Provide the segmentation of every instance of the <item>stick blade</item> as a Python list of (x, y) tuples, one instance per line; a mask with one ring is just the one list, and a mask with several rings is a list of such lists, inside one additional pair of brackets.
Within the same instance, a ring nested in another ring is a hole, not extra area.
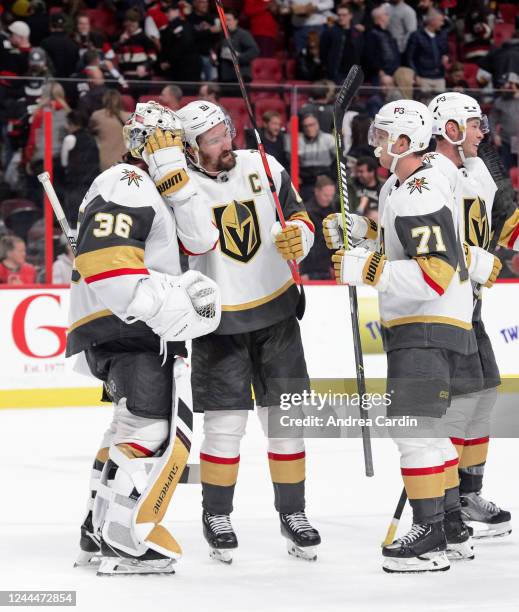
[(349, 72), (341, 86), (336, 98), (334, 106), (334, 111), (337, 117), (345, 113), (358, 90), (363, 83), (364, 79), (364, 74), (360, 65), (353, 64)]

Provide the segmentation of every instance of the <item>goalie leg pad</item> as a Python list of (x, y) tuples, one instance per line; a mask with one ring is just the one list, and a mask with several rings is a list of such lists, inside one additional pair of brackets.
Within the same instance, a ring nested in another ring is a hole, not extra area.
[[(182, 552), (180, 546), (166, 528), (161, 524), (172, 496), (184, 470), (189, 455), (192, 425), (191, 399), (189, 369), (182, 359), (176, 359), (174, 367), (174, 411), (169, 429), (166, 421), (146, 419), (121, 410), (122, 419), (117, 422), (118, 433), (114, 436), (114, 442), (109, 451), (109, 459), (103, 471), (94, 509), (94, 528), (100, 531), (104, 541), (109, 545), (131, 556), (141, 557), (149, 548), (165, 556), (175, 559), (180, 557)], [(141, 456), (153, 454), (167, 439), (169, 430), (169, 442), (166, 449), (158, 456)]]

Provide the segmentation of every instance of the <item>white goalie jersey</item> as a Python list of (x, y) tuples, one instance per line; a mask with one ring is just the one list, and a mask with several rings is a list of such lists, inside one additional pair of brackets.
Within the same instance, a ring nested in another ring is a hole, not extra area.
[[(254, 150), (240, 150), (234, 152), (237, 164), (232, 170), (220, 174), (216, 180), (190, 167), (188, 174), (210, 209), (213, 221), (219, 232), (219, 244), (211, 251), (202, 255), (190, 257), (190, 268), (197, 270), (215, 281), (220, 288), (222, 296), (222, 319), (216, 334), (234, 334), (247, 332), (266, 327), (294, 315), (299, 298), (299, 294), (286, 261), (278, 253), (271, 237), (271, 228), (278, 219), (269, 184), (259, 153)], [(314, 233), (314, 228), (304, 208), (301, 198), (295, 190), (286, 171), (273, 157), (268, 156), (275, 186), (286, 220), (303, 221)]]

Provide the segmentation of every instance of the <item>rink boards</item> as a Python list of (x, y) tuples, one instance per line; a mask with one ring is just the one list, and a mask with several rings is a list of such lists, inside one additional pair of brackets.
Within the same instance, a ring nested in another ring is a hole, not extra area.
[[(1, 311), (3, 323), (0, 329), (1, 362), (2, 374), (0, 381), (0, 408), (60, 406), (89, 406), (97, 404), (100, 397), (99, 380), (76, 372), (75, 359), (66, 359), (64, 355), (66, 337), (69, 290), (65, 288), (0, 288)], [(353, 378), (355, 374), (350, 315), (347, 288), (331, 285), (311, 285), (305, 287), (307, 306), (301, 325), (306, 358), (311, 378)], [(502, 376), (519, 378), (519, 283), (503, 282), (484, 292), (483, 319), (492, 342)], [(381, 343), (376, 291), (361, 287), (359, 294), (360, 321), (366, 377), (384, 378), (386, 362)]]

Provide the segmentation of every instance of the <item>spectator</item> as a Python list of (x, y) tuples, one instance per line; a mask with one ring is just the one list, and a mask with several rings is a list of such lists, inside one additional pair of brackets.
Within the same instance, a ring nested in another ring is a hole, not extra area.
[(161, 99), (161, 103), (173, 111), (177, 111), (181, 106), (181, 100), (183, 95), (183, 91), (179, 86), (175, 85), (167, 85), (162, 89), (160, 97)]
[(512, 35), (512, 37), (503, 43), (501, 47), (492, 50), (486, 57), (479, 59), (478, 63), (481, 68), (492, 75), (492, 80), (494, 88), (499, 88), (505, 83), (507, 75), (512, 72), (519, 75), (519, 28)]
[(0, 284), (19, 285), (23, 285), (34, 284), (36, 280), (36, 268), (26, 262), (26, 249), (24, 240), (16, 236), (9, 236), (8, 235), (0, 237)]
[(378, 163), (373, 157), (360, 157), (356, 163), (354, 176), (348, 180), (348, 192), (350, 208), (353, 211), (361, 215), (370, 217), (376, 222), (378, 218), (378, 199), (382, 184), (378, 179), (377, 174)]
[[(66, 116), (70, 109), (65, 99), (63, 87), (58, 82), (49, 82), (43, 86), (41, 99), (33, 114), (27, 143), (24, 152), (23, 159), (29, 183), (29, 192), (40, 195), (42, 190), (35, 176), (43, 171), (44, 149), (43, 126), (44, 110), (48, 108), (52, 113), (52, 152), (55, 177), (55, 181), (59, 183), (61, 166), (60, 159), (61, 144), (66, 132)], [(42, 205), (42, 200), (40, 196), (39, 200)]]
[[(152, 65), (157, 59), (156, 49), (151, 40), (147, 38), (140, 26), (140, 15), (138, 11), (131, 9), (126, 11), (123, 24), (123, 31), (116, 46), (116, 51), (119, 69), (126, 79), (146, 80), (151, 74)], [(140, 92), (140, 88), (133, 86), (132, 88), (136, 94)]]
[(360, 63), (363, 50), (363, 34), (352, 27), (352, 12), (348, 5), (341, 5), (337, 10), (337, 23), (331, 28), (326, 29), (321, 36), (320, 47), (320, 55), (328, 77), (338, 84), (342, 84), (352, 65)]
[(336, 188), (335, 183), (329, 176), (321, 175), (316, 178), (315, 184), (311, 198), (304, 203), (311, 220), (315, 227), (315, 240), (312, 248), (307, 256), (302, 263), (301, 273), (305, 279), (320, 280), (327, 280), (333, 278), (330, 256), (330, 252), (326, 245), (322, 228), (323, 220), (329, 215), (337, 212), (336, 201)]
[(84, 69), (87, 77), (87, 81), (88, 91), (81, 95), (77, 106), (78, 110), (83, 114), (88, 117), (94, 112), (102, 108), (103, 104), (102, 100), (104, 95), (107, 90), (103, 73), (99, 67), (94, 66), (90, 66)]
[(214, 83), (203, 83), (199, 89), (198, 95), (200, 99), (204, 99), (212, 102), (218, 105), (221, 95), (221, 93), (219, 85)]
[(199, 82), (202, 70), (202, 61), (196, 43), (196, 35), (193, 24), (182, 17), (180, 11), (178, 2), (174, 0), (167, 11), (168, 25), (160, 32), (161, 48), (159, 57), (160, 67), (168, 79), (175, 81)]
[(28, 68), (26, 74), (27, 78), (24, 82), (24, 93), (27, 106), (37, 104), (38, 99), (41, 98), (43, 85), (45, 80), (49, 79), (52, 74), (52, 69), (46, 54), (44, 50), (38, 47), (33, 47), (28, 54)]
[(308, 33), (306, 45), (296, 56), (296, 62), (295, 75), (297, 79), (309, 81), (314, 81), (325, 78), (325, 68), (321, 60), (320, 49), (320, 41), (319, 34), (313, 31)]
[(456, 62), (450, 68), (447, 73), (446, 81), (447, 87), (450, 90), (461, 92), (463, 93), (469, 86), (468, 82), (464, 78), (464, 68), (462, 63)]
[(409, 40), (406, 55), (408, 65), (416, 72), (415, 83), (423, 92), (440, 93), (445, 91), (446, 86), (445, 77), (445, 68), (448, 64), (448, 51), (447, 32), (443, 30), (444, 18), (443, 13), (435, 9), (430, 9), (425, 18), (425, 25), (412, 34)]
[(54, 67), (56, 78), (68, 77), (75, 71), (79, 58), (79, 49), (77, 45), (69, 36), (65, 30), (65, 15), (62, 13), (53, 13), (50, 17), (50, 35), (41, 42), (41, 46), (46, 52), (50, 58)]
[(29, 42), (30, 30), (26, 23), (19, 21), (15, 21), (8, 27), (9, 37), (4, 37), (3, 43), (0, 47), (0, 100), (10, 97), (16, 98), (20, 93), (21, 83), (15, 80), (5, 79), (1, 78), (3, 76), (12, 77), (25, 75), (28, 67), (28, 56), (31, 48)]
[(67, 127), (69, 134), (64, 138), (61, 150), (61, 164), (64, 169), (64, 183), (66, 195), (65, 206), (65, 211), (68, 222), (72, 228), (76, 227), (79, 208), (83, 199), (91, 184), (100, 171), (99, 164), (99, 152), (95, 139), (86, 129), (86, 117), (77, 111), (72, 111), (67, 116)]
[(464, 60), (468, 62), (474, 62), (478, 59), (487, 55), (490, 49), (492, 41), (493, 29), (491, 23), (493, 17), (489, 8), (485, 7), (483, 2), (472, 3), (464, 19), (464, 24), (465, 28), (463, 41)]
[(156, 2), (152, 0), (148, 2), (144, 24), (144, 34), (154, 43), (157, 48), (160, 44), (160, 32), (168, 25), (169, 21), (166, 13), (170, 4), (170, 0)]
[(352, 26), (359, 32), (363, 33), (372, 28), (373, 24), (371, 13), (373, 6), (373, 0), (352, 0), (349, 5), (352, 13)]
[(276, 49), (278, 30), (278, 24), (275, 17), (278, 13), (279, 9), (277, 2), (274, 0), (245, 0), (243, 11), (244, 16), (248, 18), (250, 31), (256, 42), (260, 51), (260, 57), (274, 57)]
[(71, 281), (72, 271), (74, 260), (74, 254), (65, 236), (61, 234), (60, 239), (60, 243), (66, 251), (59, 254), (53, 264), (52, 271), (52, 284), (64, 284), (68, 285)]
[(95, 137), (99, 151), (100, 161), (100, 170), (103, 171), (110, 167), (121, 160), (125, 151), (125, 147), (122, 136), (122, 127), (128, 119), (131, 114), (123, 110), (121, 100), (121, 96), (118, 91), (109, 89), (105, 93), (103, 97), (103, 108), (93, 113), (90, 120), (90, 129)]
[(334, 125), (333, 112), (333, 101), (335, 97), (335, 87), (332, 81), (322, 80), (315, 83), (311, 88), (309, 101), (299, 110), (300, 118), (307, 114), (312, 114), (316, 116), (318, 120), (320, 129), (325, 132), (332, 133)]
[(216, 76), (216, 70), (214, 65), (216, 57), (213, 50), (215, 42), (215, 35), (219, 33), (220, 27), (217, 22), (215, 15), (211, 12), (209, 0), (193, 0), (193, 9), (188, 18), (195, 32), (195, 44), (197, 49), (200, 54), (202, 65), (202, 78), (207, 81), (213, 80)]
[(417, 16), (415, 10), (408, 5), (404, 0), (390, 0), (390, 8), (389, 12), (390, 18), (388, 30), (397, 43), (398, 49), (401, 55), (405, 52), (410, 35), (417, 30)]
[(329, 17), (334, 7), (334, 0), (289, 0), (292, 15), (293, 37), (293, 41), (297, 54), (306, 46), (307, 37), (309, 32), (315, 32), (320, 36)]
[[(259, 52), (258, 46), (249, 32), (239, 27), (237, 13), (231, 10), (226, 10), (225, 17), (227, 26), (233, 46), (238, 55), (238, 59), (244, 81), (250, 82), (251, 78), (251, 61), (258, 56)], [(231, 52), (223, 34), (220, 42), (219, 59), (219, 80), (222, 82), (236, 82), (236, 77), (231, 58)]]
[(387, 8), (383, 5), (373, 10), (372, 15), (374, 26), (366, 35), (365, 44), (364, 63), (367, 74), (375, 86), (379, 83), (380, 77), (387, 75), (391, 76), (400, 65), (400, 53), (396, 41), (388, 31), (389, 15)]
[(368, 134), (371, 123), (370, 116), (364, 113), (360, 113), (353, 117), (351, 124), (352, 143), (347, 155), (355, 159), (368, 156), (373, 158), (373, 149), (368, 142)]
[(336, 159), (335, 140), (333, 136), (320, 130), (318, 119), (314, 114), (308, 113), (302, 117), (301, 127), (303, 132), (298, 137), (298, 147), (300, 178), (300, 189), (303, 200), (308, 199), (311, 195), (317, 176), (322, 175), (326, 175), (334, 179), (336, 175)]
[[(376, 90), (374, 94), (370, 96), (366, 103), (366, 110), (370, 117), (374, 118), (375, 114), (379, 111), (381, 107), (387, 103), (400, 99), (404, 97), (401, 92), (397, 87), (394, 78), (388, 75), (383, 75), (380, 79), (380, 89)], [(411, 80), (411, 85), (415, 73), (412, 73)], [(396, 74), (403, 68), (399, 68), (395, 73)]]
[(494, 143), (498, 148), (501, 159), (508, 172), (512, 166), (517, 165), (518, 141), (518, 126), (517, 119), (519, 116), (519, 74), (511, 72), (507, 76), (503, 88), (506, 90), (498, 96), (494, 103), (490, 114), (491, 132), (494, 136)]
[[(289, 162), (285, 148), (285, 131), (282, 124), (282, 119), (280, 113), (276, 111), (266, 111), (262, 117), (263, 127), (259, 129), (261, 139), (265, 149), (266, 153), (271, 155), (276, 158), (279, 163), (289, 172)], [(246, 132), (246, 146), (251, 149), (257, 149), (257, 143), (253, 131), (249, 129)]]
[(82, 58), (86, 51), (95, 50), (107, 60), (114, 60), (115, 54), (111, 46), (100, 33), (92, 31), (90, 21), (88, 14), (80, 12), (76, 17), (75, 24), (75, 29), (72, 35), (72, 39), (78, 47), (80, 58)]

